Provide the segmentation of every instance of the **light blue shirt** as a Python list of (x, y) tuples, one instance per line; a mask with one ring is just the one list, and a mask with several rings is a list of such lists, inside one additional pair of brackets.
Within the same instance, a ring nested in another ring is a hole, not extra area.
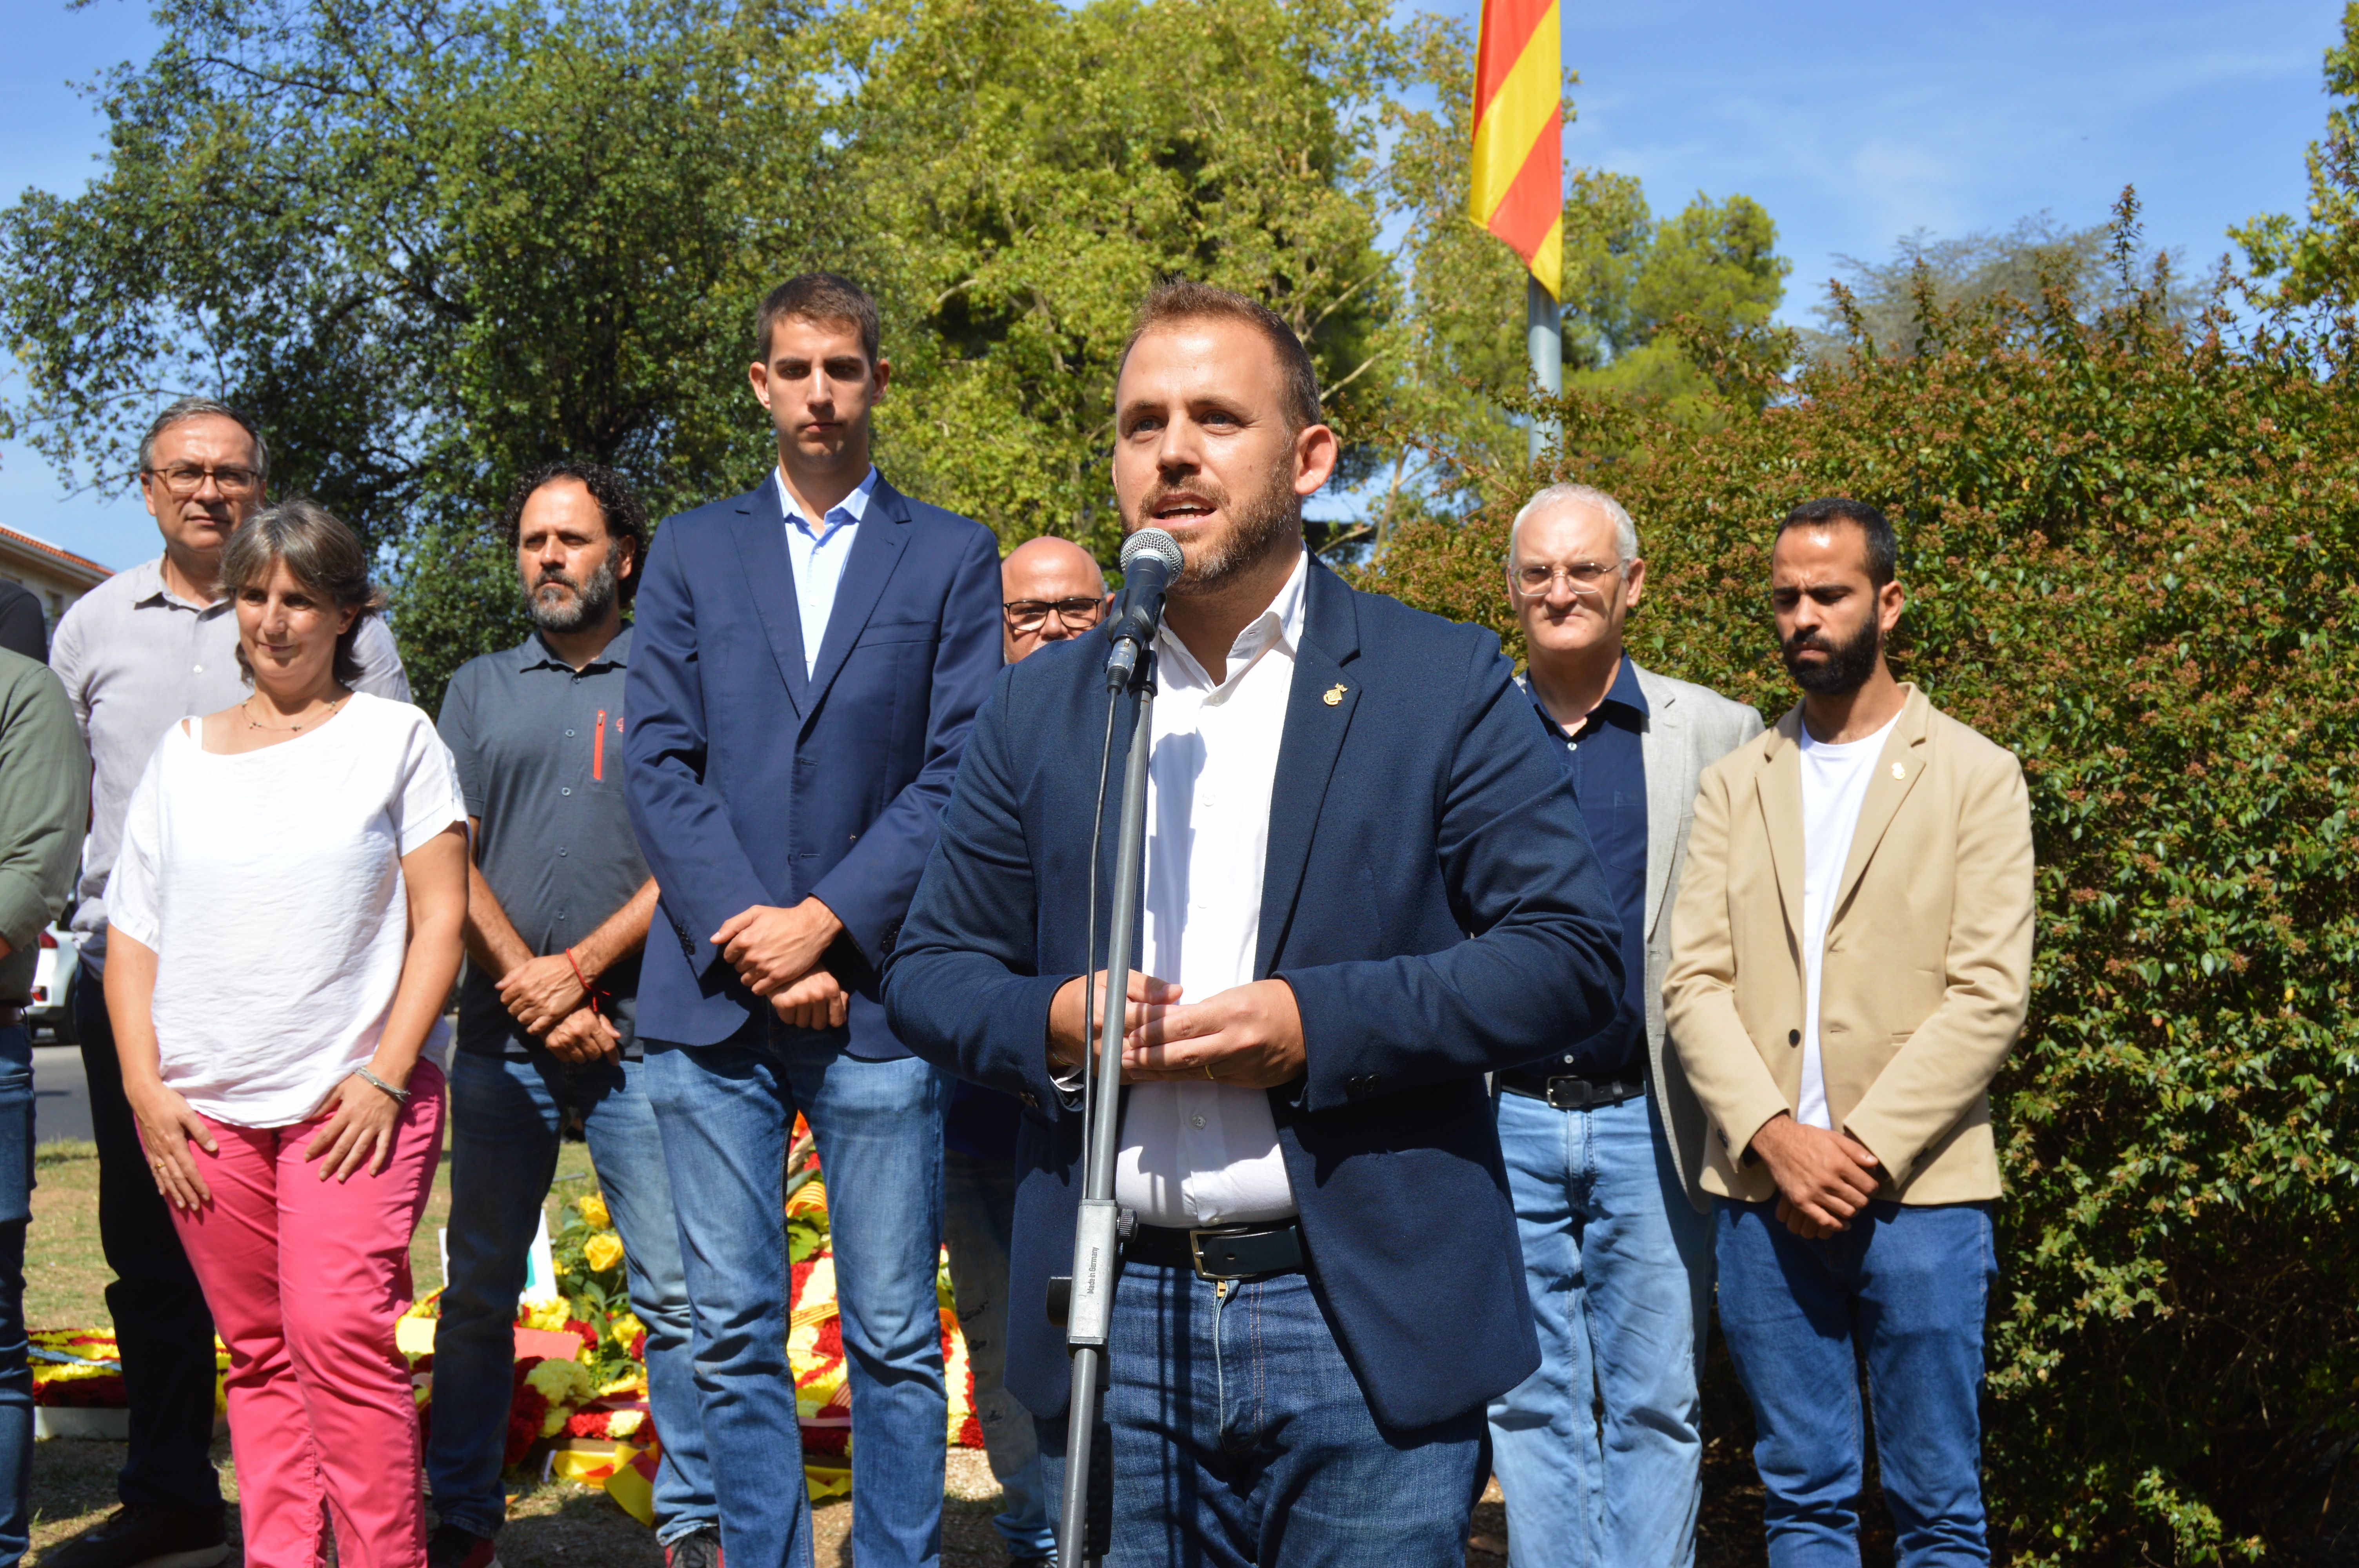
[(814, 673), (844, 567), (879, 477), (873, 464), (858, 485), (816, 523), (801, 513), (781, 473), (776, 475), (786, 521), (786, 539), (797, 591), (808, 677)]

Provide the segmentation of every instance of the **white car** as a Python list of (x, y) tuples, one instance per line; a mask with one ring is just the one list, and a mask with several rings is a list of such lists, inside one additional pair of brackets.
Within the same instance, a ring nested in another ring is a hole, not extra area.
[(39, 932), (38, 957), (29, 1003), (23, 1011), (22, 1022), (37, 1041), (61, 1045), (78, 1043), (73, 1015), (73, 993), (79, 976), (79, 944), (74, 934), (53, 925)]

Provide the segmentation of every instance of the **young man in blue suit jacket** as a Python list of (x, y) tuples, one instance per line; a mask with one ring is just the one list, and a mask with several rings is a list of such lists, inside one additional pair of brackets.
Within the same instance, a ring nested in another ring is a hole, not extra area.
[[(1538, 1354), (1484, 1076), (1609, 1020), (1623, 989), (1615, 923), (1570, 788), (1492, 636), (1351, 589), (1305, 552), (1299, 510), (1336, 461), (1308, 355), (1281, 319), (1237, 295), (1176, 282), (1149, 296), (1118, 374), (1114, 479), (1125, 525), (1170, 530), (1186, 557), (1158, 640), (1143, 939), (1130, 994), (1117, 1197), (1139, 1220), (1117, 1287), (1109, 1345), (1115, 1563), (1460, 1565), (1482, 1465), (1484, 1402), (1528, 1375)], [(944, 1066), (1024, 1101), (1006, 1379), (1060, 1455), (1069, 1364), (1045, 1308), (1048, 1278), (1070, 1272), (1082, 1141), (1071, 1067), (1082, 1053), (1088, 851), (1107, 636), (1102, 629), (1009, 668), (992, 693), (888, 972), (887, 1009), (901, 1039)], [(1100, 885), (1111, 890), (1114, 834), (1107, 833)]]
[(662, 897), (643, 962), (637, 1022), (681, 1231), (701, 1410), (721, 1515), (720, 1542), (694, 1535), (671, 1548), (670, 1568), (703, 1568), (718, 1545), (737, 1568), (782, 1568), (812, 1561), (787, 1336), (782, 1166), (796, 1113), (809, 1118), (827, 1177), (837, 1287), (853, 1405), (855, 1552), (864, 1567), (938, 1563), (947, 1414), (936, 1298), (943, 1088), (934, 1071), (895, 1039), (878, 1001), (879, 975), (932, 844), (973, 719), (1000, 665), (997, 545), (977, 523), (904, 498), (870, 466), (870, 410), (888, 380), (875, 305), (855, 284), (813, 273), (773, 290), (757, 313), (752, 383), (776, 426), (779, 468), (755, 492), (669, 519), (657, 533), (640, 589), (625, 728), (631, 818)]

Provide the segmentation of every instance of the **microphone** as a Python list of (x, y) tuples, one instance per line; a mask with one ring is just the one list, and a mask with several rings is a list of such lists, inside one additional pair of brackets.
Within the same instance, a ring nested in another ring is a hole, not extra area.
[(1125, 576), (1123, 608), (1110, 633), (1111, 645), (1105, 667), (1108, 689), (1118, 690), (1129, 683), (1142, 652), (1150, 644), (1161, 619), (1168, 588), (1182, 568), (1183, 555), (1173, 535), (1159, 528), (1144, 528), (1130, 535), (1122, 545), (1120, 561)]

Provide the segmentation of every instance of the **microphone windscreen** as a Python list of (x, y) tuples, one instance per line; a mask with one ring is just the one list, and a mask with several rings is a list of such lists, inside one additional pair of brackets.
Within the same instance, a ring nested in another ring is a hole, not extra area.
[(1182, 552), (1175, 538), (1167, 531), (1158, 528), (1145, 528), (1134, 532), (1125, 538), (1121, 547), (1120, 559), (1122, 569), (1129, 573), (1142, 557), (1160, 561), (1169, 575), (1176, 576), (1184, 565)]

